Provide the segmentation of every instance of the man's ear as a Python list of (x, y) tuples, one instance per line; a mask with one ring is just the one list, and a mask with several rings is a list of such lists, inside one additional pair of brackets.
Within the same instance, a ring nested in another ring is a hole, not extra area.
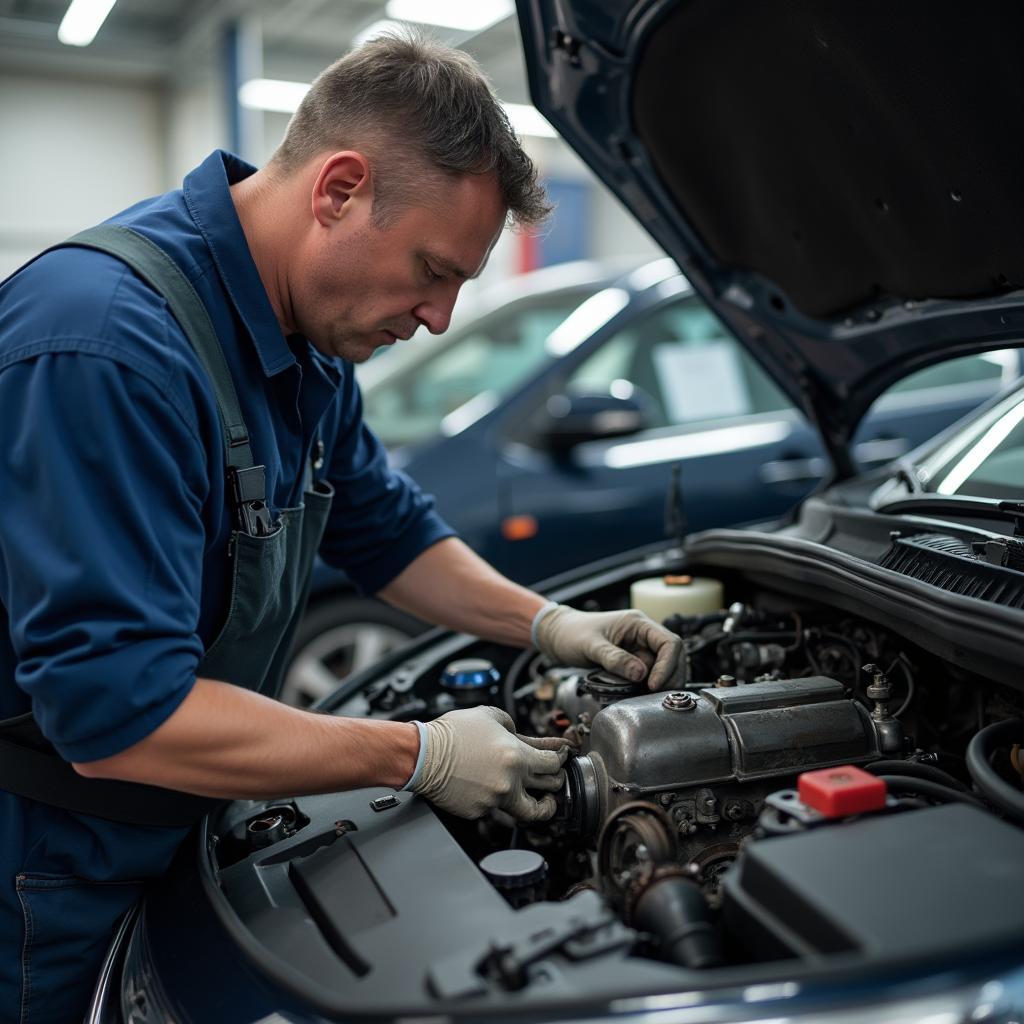
[(322, 165), (314, 185), (312, 195), (312, 213), (321, 226), (327, 227), (349, 214), (355, 205), (372, 204), (373, 193), (369, 159), (359, 151), (342, 151), (330, 155)]

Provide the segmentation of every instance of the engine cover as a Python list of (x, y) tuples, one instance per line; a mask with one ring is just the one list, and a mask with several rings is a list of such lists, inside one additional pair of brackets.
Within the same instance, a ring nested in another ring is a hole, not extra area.
[(669, 694), (660, 693), (622, 700), (603, 709), (594, 717), (587, 752), (572, 764), (569, 804), (579, 830), (593, 834), (609, 815), (624, 804), (641, 799), (656, 803), (668, 812), (682, 839), (706, 826), (717, 832), (719, 824), (736, 839), (742, 831), (728, 826), (745, 821), (752, 825), (765, 794), (779, 788), (778, 779), (812, 768), (868, 761), (880, 757), (878, 737), (870, 715), (860, 703), (850, 698), (842, 684), (824, 676)]

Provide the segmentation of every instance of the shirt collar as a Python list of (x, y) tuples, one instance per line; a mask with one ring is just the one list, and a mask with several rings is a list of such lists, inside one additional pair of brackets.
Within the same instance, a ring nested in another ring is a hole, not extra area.
[(211, 253), (227, 292), (253, 342), (266, 375), (272, 376), (295, 364), (296, 360), (280, 328), (253, 259), (229, 192), (229, 186), (255, 173), (256, 168), (230, 153), (217, 149), (184, 179), (183, 190), (185, 202)]

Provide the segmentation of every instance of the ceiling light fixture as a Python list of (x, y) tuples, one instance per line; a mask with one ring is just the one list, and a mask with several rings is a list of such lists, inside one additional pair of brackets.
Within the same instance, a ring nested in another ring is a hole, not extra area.
[(251, 79), (240, 86), (238, 92), (239, 102), (244, 108), (291, 114), (295, 112), (310, 86), (306, 83), (267, 79)]
[(388, 0), (385, 11), (390, 18), (470, 32), (481, 32), (512, 15), (515, 9), (513, 0)]
[[(310, 87), (309, 83), (267, 79), (251, 79), (241, 85), (238, 91), (238, 98), (241, 105), (246, 108), (281, 113), (294, 113)], [(503, 106), (515, 131), (522, 135), (538, 137), (555, 137), (557, 133), (547, 120), (532, 105), (504, 103)]]
[(67, 45), (86, 46), (91, 43), (113, 7), (115, 0), (72, 0), (58, 28), (58, 40)]

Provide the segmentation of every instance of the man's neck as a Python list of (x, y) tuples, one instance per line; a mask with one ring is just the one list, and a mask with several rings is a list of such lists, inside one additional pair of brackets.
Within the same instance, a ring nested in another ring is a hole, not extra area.
[(288, 211), (291, 206), (287, 186), (272, 180), (264, 169), (229, 187), (231, 196), (252, 257), (282, 333), (287, 336), (297, 332), (292, 311), (287, 278), (287, 254), (290, 250), (288, 233), (291, 220)]

